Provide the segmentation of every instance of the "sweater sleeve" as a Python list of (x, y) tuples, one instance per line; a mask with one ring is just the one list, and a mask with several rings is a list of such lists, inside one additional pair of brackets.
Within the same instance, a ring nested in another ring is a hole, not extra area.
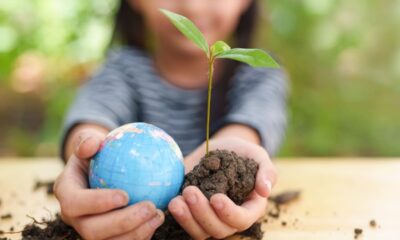
[(227, 96), (228, 100), (228, 106), (227, 113), (223, 118), (220, 126), (226, 125), (230, 123), (237, 123), (246, 125), (256, 130), (261, 138), (261, 144), (268, 152), (272, 157), (276, 154), (284, 137), (287, 123), (286, 105), (288, 90), (288, 79), (283, 69), (261, 68), (253, 68), (246, 65), (242, 65), (232, 80), (232, 84)]
[(122, 61), (124, 57), (122, 50), (116, 50), (108, 54), (106, 62), (103, 65), (94, 75), (91, 79), (86, 82), (79, 90), (65, 118), (62, 131), (61, 146), (61, 153), (63, 152), (66, 138), (73, 127), (80, 123), (93, 123), (101, 125), (111, 130), (125, 123), (136, 121), (137, 117), (137, 108), (135, 98), (135, 88), (132, 86), (128, 76), (124, 71), (124, 66)]

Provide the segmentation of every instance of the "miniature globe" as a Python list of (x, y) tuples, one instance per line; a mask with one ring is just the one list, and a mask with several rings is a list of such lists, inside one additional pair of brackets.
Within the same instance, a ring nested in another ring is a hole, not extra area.
[(91, 161), (89, 171), (89, 183), (91, 188), (106, 188), (121, 189), (125, 191), (129, 194), (129, 205), (146, 200), (150, 200), (159, 208), (165, 210), (170, 200), (178, 195), (184, 179), (184, 167), (182, 154), (177, 144), (170, 135), (161, 129), (153, 125), (145, 123), (130, 123), (117, 128), (109, 133), (104, 141), (101, 145), (100, 149)]

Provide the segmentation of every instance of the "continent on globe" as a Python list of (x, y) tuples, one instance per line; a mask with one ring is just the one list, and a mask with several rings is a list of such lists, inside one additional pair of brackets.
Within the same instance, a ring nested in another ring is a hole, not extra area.
[(165, 210), (171, 199), (178, 195), (184, 180), (184, 173), (183, 156), (177, 144), (170, 135), (161, 129), (153, 125), (145, 123), (140, 122), (126, 124), (111, 131), (101, 145), (100, 149), (91, 161), (89, 169), (89, 184), (91, 188), (106, 188), (121, 189), (127, 192), (129, 196), (129, 205), (142, 201), (148, 200), (153, 202), (159, 208)]

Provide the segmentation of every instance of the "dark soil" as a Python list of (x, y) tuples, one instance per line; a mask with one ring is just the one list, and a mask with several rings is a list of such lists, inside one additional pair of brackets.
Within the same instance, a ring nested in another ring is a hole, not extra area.
[[(40, 222), (33, 218), (30, 218), (34, 221), (30, 224), (27, 224), (22, 231), (18, 232), (13, 232), (15, 227), (11, 227), (9, 232), (0, 231), (0, 235), (5, 234), (12, 234), (21, 233), (21, 240), (80, 240), (82, 239), (76, 231), (71, 227), (65, 224), (61, 219), (60, 215), (56, 214), (54, 220), (48, 221), (44, 221)], [(7, 238), (1, 238), (0, 236), (0, 240), (10, 240)]]
[[(250, 192), (254, 189), (255, 181), (255, 177), (258, 169), (258, 165), (254, 160), (243, 158), (232, 152), (220, 150), (211, 151), (207, 157), (203, 157), (200, 162), (191, 172), (186, 175), (183, 188), (192, 185), (197, 186), (208, 199), (214, 194), (219, 193), (225, 194), (237, 204), (242, 204)], [(190, 240), (190, 236), (183, 230), (167, 210), (164, 224), (157, 230), (152, 239), (154, 240), (175, 239)], [(255, 239), (262, 239), (261, 224), (254, 224), (249, 230), (245, 231), (245, 236), (249, 236)]]
[(258, 164), (253, 160), (243, 158), (232, 152), (216, 150), (210, 152), (208, 157), (203, 157), (199, 164), (187, 175), (183, 187), (184, 188), (191, 185), (197, 186), (205, 195), (208, 199), (213, 195), (217, 193), (221, 193), (225, 194), (237, 204), (241, 205), (250, 192), (254, 189), (255, 182), (255, 178), (258, 168)]
[(376, 221), (373, 219), (372, 220), (371, 219), (369, 223), (370, 227), (376, 227), (377, 225)]
[[(68, 240), (78, 240), (82, 239), (76, 231), (71, 227), (65, 224), (61, 219), (60, 215), (56, 213), (56, 219), (52, 221), (44, 222), (37, 222), (35, 219), (32, 224), (26, 225), (22, 233), (22, 240), (39, 240), (46, 239), (59, 240), (63, 239)], [(44, 227), (39, 227), (41, 225)]]
[(269, 197), (269, 201), (273, 203), (274, 203), (274, 208), (268, 212), (268, 216), (272, 218), (277, 219), (280, 217), (281, 213), (281, 206), (284, 205), (288, 204), (296, 200), (300, 197), (301, 191), (297, 190), (293, 190), (291, 191), (286, 191), (274, 196)]
[(288, 204), (293, 201), (298, 199), (301, 193), (299, 190), (294, 190), (290, 191), (286, 191), (279, 194), (275, 196), (272, 196), (268, 199), (273, 202), (277, 205), (281, 205)]
[(354, 238), (357, 239), (359, 235), (360, 236), (362, 234), (363, 230), (360, 228), (355, 228), (354, 231)]
[(12, 214), (10, 213), (6, 213), (8, 214), (1, 215), (0, 218), (0, 219), (4, 220), (7, 219), (11, 219), (12, 218)]
[(261, 223), (255, 223), (248, 229), (243, 232), (240, 233), (240, 235), (245, 237), (249, 237), (253, 239), (262, 239), (263, 237), (263, 233), (261, 229)]

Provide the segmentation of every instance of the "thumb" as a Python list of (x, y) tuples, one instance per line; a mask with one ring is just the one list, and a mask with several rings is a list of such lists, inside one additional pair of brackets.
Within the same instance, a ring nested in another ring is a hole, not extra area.
[(275, 184), (277, 180), (277, 175), (276, 168), (270, 163), (268, 164), (260, 164), (260, 165), (256, 178), (256, 184), (255, 189), (258, 194), (263, 197), (267, 197), (271, 194), (272, 188)]
[(74, 152), (77, 158), (82, 159), (86, 159), (90, 158), (96, 154), (105, 138), (105, 135), (103, 135), (91, 132), (85, 132), (80, 135), (78, 139), (78, 143)]

